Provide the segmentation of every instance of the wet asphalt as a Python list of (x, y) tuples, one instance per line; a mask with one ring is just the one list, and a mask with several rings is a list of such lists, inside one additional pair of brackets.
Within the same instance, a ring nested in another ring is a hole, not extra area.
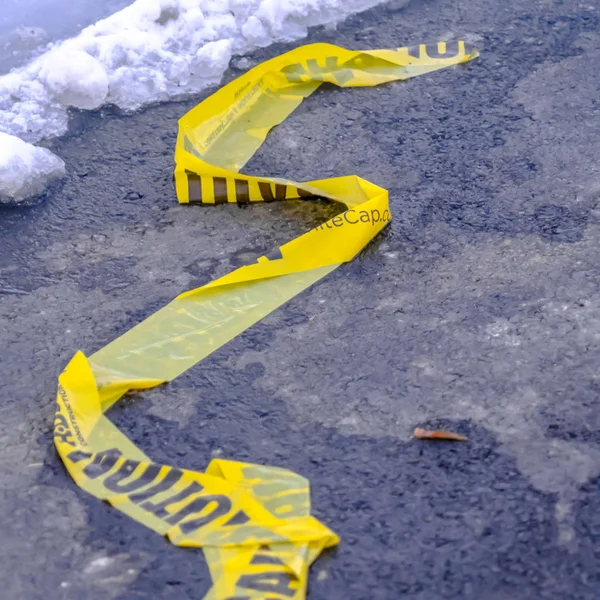
[[(314, 514), (342, 537), (339, 547), (322, 555), (311, 569), (309, 600), (600, 599), (600, 288), (600, 68), (600, 6), (594, 1), (415, 0), (389, 3), (347, 20), (334, 31), (312, 30), (307, 41), (327, 41), (351, 48), (384, 48), (463, 37), (481, 46), (481, 57), (470, 64), (384, 87), (344, 90), (324, 86), (272, 134), (244, 171), (304, 180), (355, 173), (389, 189), (394, 221), (360, 256), (296, 298), (163, 389), (126, 399), (110, 411), (110, 418), (155, 460), (201, 470), (214, 456), (286, 467), (310, 478)], [(25, 599), (201, 599), (211, 582), (200, 551), (180, 549), (76, 488), (54, 452), (51, 435), (56, 377), (77, 349), (94, 352), (177, 295), (240, 266), (333, 215), (337, 209), (322, 202), (210, 207), (178, 206), (171, 183), (177, 119), (208, 93), (189, 100), (151, 107), (131, 117), (113, 109), (72, 115), (71, 132), (51, 146), (67, 163), (68, 177), (33, 204), (0, 211), (1, 418), (0, 423), (0, 553), (2, 597)], [(411, 438), (415, 426), (446, 427), (469, 436), (468, 443), (430, 443)], [(233, 61), (227, 79), (294, 44), (273, 46)]]

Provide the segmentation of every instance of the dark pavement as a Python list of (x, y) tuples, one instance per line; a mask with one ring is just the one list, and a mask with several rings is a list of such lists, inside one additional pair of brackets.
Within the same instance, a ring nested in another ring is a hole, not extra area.
[[(304, 180), (355, 173), (389, 189), (394, 222), (366, 251), (164, 388), (124, 400), (110, 412), (111, 419), (155, 460), (201, 470), (213, 456), (283, 466), (311, 479), (314, 514), (342, 537), (338, 548), (319, 557), (311, 572), (309, 600), (600, 599), (600, 162), (600, 5), (595, 1), (419, 0), (387, 4), (347, 20), (336, 31), (314, 30), (307, 41), (327, 41), (351, 48), (384, 48), (463, 37), (480, 45), (481, 57), (466, 65), (384, 87), (343, 90), (324, 86), (274, 132), (244, 171)], [(78, 348), (91, 354), (184, 290), (201, 285), (327, 219), (335, 209), (321, 202), (209, 207), (178, 206), (170, 181), (178, 118), (205, 95), (186, 102), (163, 104), (129, 117), (113, 111), (73, 115), (72, 132), (53, 146), (69, 168), (68, 178), (33, 206), (0, 211), (0, 316), (2, 320), (0, 452), (1, 597), (29, 600), (201, 599), (211, 583), (200, 551), (179, 549), (75, 487), (56, 455), (51, 436), (57, 375)], [(470, 436), (467, 444), (432, 443), (410, 439), (414, 426), (444, 426)], [(292, 47), (279, 44), (244, 58), (252, 65)]]

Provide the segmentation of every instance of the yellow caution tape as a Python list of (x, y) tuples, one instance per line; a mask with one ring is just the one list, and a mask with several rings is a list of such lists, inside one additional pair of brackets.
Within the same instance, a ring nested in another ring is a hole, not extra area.
[(128, 391), (150, 388), (172, 380), (303, 290), (355, 256), (391, 219), (387, 190), (356, 176), (301, 182), (240, 174), (239, 170), (263, 142), (271, 128), (281, 122), (325, 81), (344, 87), (369, 86), (412, 77), (474, 59), (478, 54), (461, 41), (393, 50), (351, 51), (328, 44), (306, 45), (261, 64), (213, 94), (180, 119), (175, 156), (175, 182), (179, 203), (255, 202), (320, 197), (343, 203), (348, 210), (267, 255), (217, 280), (184, 294), (88, 358), (78, 351), (59, 378), (54, 431), (55, 448), (78, 486), (181, 546), (202, 547), (214, 582), (207, 600), (305, 599), (308, 567), (324, 548), (338, 544), (338, 536), (310, 515), (309, 481), (285, 469), (213, 459), (204, 473), (153, 462), (103, 415), (108, 408)]

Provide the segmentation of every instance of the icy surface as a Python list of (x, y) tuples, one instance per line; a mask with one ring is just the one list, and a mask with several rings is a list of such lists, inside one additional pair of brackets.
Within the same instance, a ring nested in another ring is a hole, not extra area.
[(290, 41), (305, 37), (309, 26), (335, 24), (351, 14), (378, 4), (382, 0), (137, 0), (131, 5), (84, 29), (75, 37), (48, 45), (48, 50), (25, 66), (19, 67), (0, 77), (0, 131), (32, 143), (64, 133), (68, 125), (68, 107), (94, 109), (106, 104), (113, 104), (128, 112), (149, 103), (183, 96), (219, 82), (233, 54), (241, 54), (276, 41)]
[(41, 193), (49, 182), (65, 173), (64, 162), (47, 149), (34, 146), (16, 137), (0, 132), (0, 203), (13, 202), (18, 202)]
[(66, 39), (78, 34), (83, 28), (104, 18), (131, 4), (131, 0), (0, 0), (0, 74), (6, 73), (14, 67), (23, 65), (43, 53), (49, 43)]

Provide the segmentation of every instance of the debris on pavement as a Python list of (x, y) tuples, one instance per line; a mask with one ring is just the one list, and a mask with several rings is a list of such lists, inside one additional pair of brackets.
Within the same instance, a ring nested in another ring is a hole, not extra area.
[(429, 430), (421, 428), (415, 428), (413, 434), (415, 438), (422, 439), (447, 440), (448, 441), (468, 441), (468, 437), (448, 431), (440, 430)]

